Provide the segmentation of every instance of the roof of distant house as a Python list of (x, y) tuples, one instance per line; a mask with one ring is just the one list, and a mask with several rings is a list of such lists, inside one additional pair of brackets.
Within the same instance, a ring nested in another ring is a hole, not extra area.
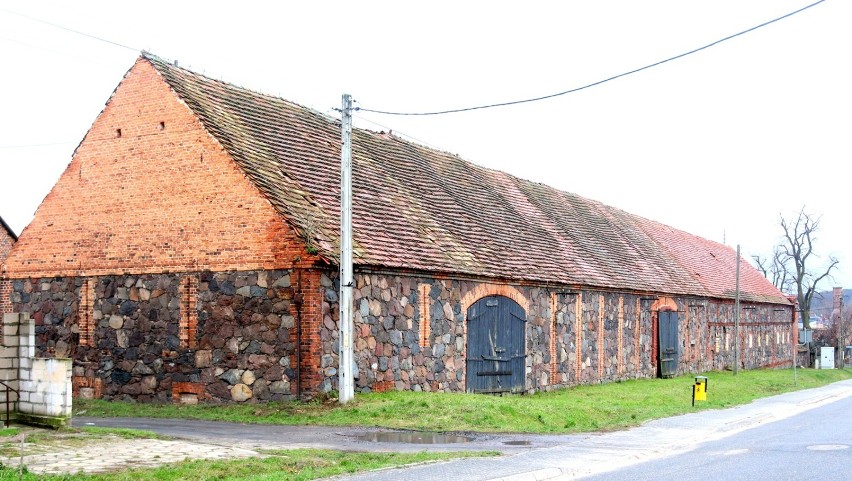
[(15, 233), (8, 224), (4, 221), (2, 217), (0, 217), (0, 227), (1, 227), (10, 235), (13, 240), (17, 240), (17, 236)]

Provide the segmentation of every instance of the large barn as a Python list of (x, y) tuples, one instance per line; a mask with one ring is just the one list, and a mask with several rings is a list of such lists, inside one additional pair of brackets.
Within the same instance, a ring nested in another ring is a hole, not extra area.
[[(81, 396), (168, 402), (231, 401), (248, 402), (304, 397), (337, 389), (340, 121), (301, 106), (200, 75), (144, 53), (123, 78), (4, 263), (7, 299), (0, 299), (0, 309), (29, 313), (36, 321), (39, 354), (74, 358), (74, 387)], [(472, 164), (460, 158), (382, 132), (353, 131), (354, 357), (357, 366), (356, 391), (532, 392), (576, 385), (722, 369), (733, 364), (736, 254), (731, 248), (582, 197)], [(747, 262), (741, 261), (740, 366), (790, 366), (795, 325), (793, 304)]]

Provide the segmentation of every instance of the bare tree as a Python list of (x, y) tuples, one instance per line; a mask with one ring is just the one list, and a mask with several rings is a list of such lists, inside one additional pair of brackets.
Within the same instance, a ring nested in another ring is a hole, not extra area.
[(775, 247), (771, 260), (757, 255), (752, 256), (759, 271), (777, 288), (784, 293), (788, 293), (792, 292), (793, 284), (793, 276), (790, 271), (789, 262), (789, 258), (782, 247), (779, 245)]
[(808, 261), (818, 257), (813, 251), (813, 245), (816, 240), (815, 234), (819, 227), (820, 217), (815, 217), (807, 213), (803, 207), (794, 221), (788, 221), (781, 215), (780, 224), (784, 232), (784, 242), (779, 246), (787, 260), (792, 263), (795, 270), (792, 274), (804, 328), (810, 329), (810, 306), (819, 282), (830, 275), (831, 270), (840, 262), (835, 258), (830, 256), (828, 266), (822, 274), (818, 275), (813, 274), (808, 268)]

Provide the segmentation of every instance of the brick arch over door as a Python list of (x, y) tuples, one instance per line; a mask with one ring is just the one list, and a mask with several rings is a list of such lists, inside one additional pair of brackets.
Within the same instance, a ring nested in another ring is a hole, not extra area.
[(528, 298), (516, 288), (508, 285), (480, 284), (473, 289), (467, 292), (461, 299), (461, 308), (462, 312), (466, 312), (475, 302), (486, 296), (500, 296), (507, 297), (518, 303), (525, 312), (529, 312), (530, 302)]

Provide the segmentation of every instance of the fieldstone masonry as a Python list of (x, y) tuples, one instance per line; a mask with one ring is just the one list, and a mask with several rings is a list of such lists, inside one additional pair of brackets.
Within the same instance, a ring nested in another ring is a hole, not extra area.
[[(464, 391), (466, 366), (466, 309), (484, 295), (511, 292), (527, 309), (525, 390), (532, 392), (580, 384), (589, 384), (657, 376), (656, 350), (656, 297), (588, 290), (572, 291), (520, 286), (490, 285), (479, 282), (379, 274), (355, 274), (354, 348), (357, 367), (356, 388), (362, 392), (374, 390)], [(713, 337), (718, 330), (730, 331), (733, 326), (733, 302), (687, 298), (665, 298), (680, 315), (679, 373), (695, 373), (729, 367), (733, 361), (731, 342), (716, 350)], [(774, 305), (757, 305), (745, 311), (741, 326), (742, 368), (788, 365), (791, 358), (791, 311)], [(339, 310), (337, 299), (339, 284), (334, 274), (323, 275), (324, 295), (322, 333), (322, 365), (324, 377), (320, 391), (337, 389)], [(428, 305), (429, 317), (422, 316), (423, 305)], [(421, 322), (428, 322), (428, 329), (421, 328)], [(429, 339), (419, 338), (428, 331)]]
[(35, 358), (35, 336), (34, 321), (24, 314), (3, 314), (3, 343), (0, 347), (0, 378), (19, 393), (7, 392), (4, 388), (0, 390), (0, 405), (5, 405), (7, 395), (12, 403), (14, 416), (20, 421), (33, 424), (56, 427), (66, 424), (72, 415), (71, 359), (63, 358)]
[[(78, 395), (150, 402), (252, 402), (288, 399), (337, 389), (339, 361), (339, 284), (336, 271), (315, 269), (302, 271), (276, 270), (183, 273), (13, 280), (12, 307), (33, 317), (38, 355), (74, 358), (74, 383)], [(354, 288), (354, 352), (356, 389), (361, 392), (395, 390), (462, 392), (467, 389), (467, 309), (487, 295), (508, 296), (522, 306), (526, 314), (524, 391), (533, 392), (568, 386), (656, 376), (657, 309), (677, 310), (679, 318), (679, 373), (698, 372), (729, 367), (733, 361), (733, 302), (722, 300), (651, 296), (586, 289), (573, 290), (421, 276), (356, 272)], [(792, 339), (791, 307), (755, 304), (744, 310), (741, 324), (742, 368), (790, 364)], [(90, 335), (81, 337), (81, 321), (90, 316)]]
[[(185, 402), (212, 401), (285, 400), (295, 395), (291, 382), (295, 377), (295, 319), (291, 306), (294, 294), (288, 271), (249, 271), (245, 272), (104, 276), (90, 278), (94, 285), (91, 342), (80, 342), (80, 299), (82, 278), (56, 278), (14, 281), (12, 303), (17, 311), (33, 316), (39, 355), (74, 358), (74, 381), (79, 395), (145, 401), (171, 402), (174, 398)], [(187, 276), (198, 279), (197, 289), (190, 291), (194, 306), (187, 303), (187, 290), (180, 287)], [(195, 311), (198, 326), (192, 331), (182, 324), (192, 318), (181, 314), (187, 308)], [(193, 331), (192, 343), (180, 336)]]

